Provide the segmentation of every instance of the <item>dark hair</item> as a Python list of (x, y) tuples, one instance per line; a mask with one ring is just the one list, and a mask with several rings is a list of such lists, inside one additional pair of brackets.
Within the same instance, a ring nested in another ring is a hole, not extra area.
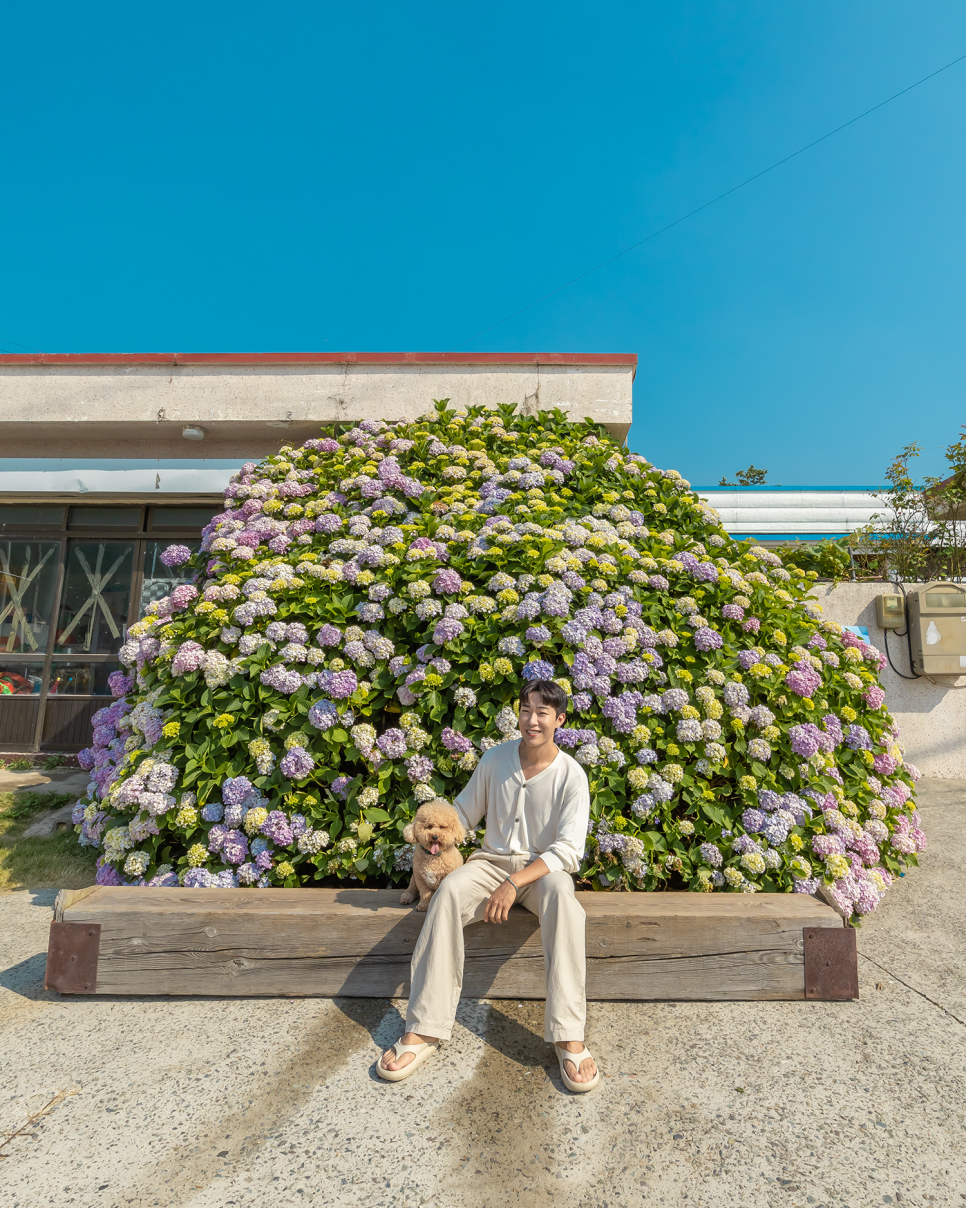
[(527, 703), (534, 694), (539, 695), (542, 704), (554, 708), (555, 716), (566, 715), (569, 699), (567, 694), (561, 686), (552, 681), (544, 679), (528, 681), (521, 690), (519, 700), (521, 706)]

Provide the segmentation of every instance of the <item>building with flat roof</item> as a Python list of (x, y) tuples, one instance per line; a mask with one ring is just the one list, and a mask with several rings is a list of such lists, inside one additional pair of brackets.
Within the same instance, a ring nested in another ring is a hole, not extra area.
[(222, 491), (235, 467), (318, 435), (321, 425), (419, 418), (435, 399), (450, 398), (454, 405), (509, 404), (532, 412), (558, 407), (577, 420), (592, 417), (622, 441), (630, 428), (636, 356), (626, 354), (364, 353), (0, 355), (0, 751), (70, 751), (89, 744), (91, 716), (109, 700), (108, 676), (115, 670), (127, 627), (179, 580), (158, 556), (171, 541), (198, 547), (202, 528), (221, 507)]

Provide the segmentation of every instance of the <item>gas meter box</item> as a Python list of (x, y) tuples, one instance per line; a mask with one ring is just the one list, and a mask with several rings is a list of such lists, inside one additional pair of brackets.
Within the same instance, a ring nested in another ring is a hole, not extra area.
[(934, 675), (966, 675), (966, 588), (957, 584), (938, 582), (908, 592), (907, 599), (913, 670), (919, 674)]
[(901, 629), (905, 623), (905, 601), (903, 596), (899, 594), (883, 594), (876, 597), (876, 609), (878, 626), (883, 629)]

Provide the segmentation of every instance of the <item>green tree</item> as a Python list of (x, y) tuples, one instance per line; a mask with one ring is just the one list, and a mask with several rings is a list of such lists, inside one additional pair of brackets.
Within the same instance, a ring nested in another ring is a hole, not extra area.
[(722, 487), (743, 487), (765, 485), (768, 469), (756, 468), (751, 463), (747, 469), (736, 472), (737, 482), (728, 482), (723, 476), (718, 485)]

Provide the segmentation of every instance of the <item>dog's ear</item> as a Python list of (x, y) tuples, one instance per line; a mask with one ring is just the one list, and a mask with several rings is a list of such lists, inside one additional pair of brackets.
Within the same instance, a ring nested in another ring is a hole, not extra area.
[(404, 827), (403, 833), (403, 837), (406, 842), (412, 844), (416, 843), (412, 821)]

